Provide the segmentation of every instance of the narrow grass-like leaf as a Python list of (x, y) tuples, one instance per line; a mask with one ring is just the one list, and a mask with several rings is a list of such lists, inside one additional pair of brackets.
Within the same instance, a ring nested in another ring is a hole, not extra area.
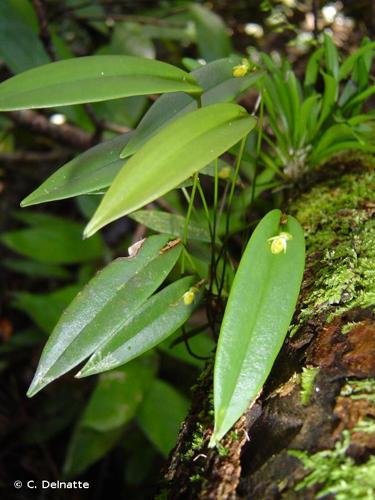
[(300, 84), (295, 75), (293, 71), (288, 71), (286, 75), (286, 82), (288, 90), (292, 120), (292, 122), (290, 125), (291, 132), (293, 136), (294, 141), (296, 141), (298, 133), (297, 126), (297, 122), (301, 109), (302, 92)]
[(77, 375), (78, 378), (109, 370), (128, 362), (156, 346), (177, 330), (190, 316), (200, 299), (201, 293), (198, 288), (193, 287), (194, 277), (185, 277), (175, 282), (150, 298), (135, 314), (115, 336), (101, 346)]
[(375, 147), (373, 144), (365, 143), (361, 143), (358, 141), (343, 140), (324, 149), (320, 153), (316, 155), (312, 158), (311, 162), (315, 164), (320, 163), (332, 156), (336, 154), (341, 153), (345, 151), (355, 150), (364, 151), (368, 153), (375, 153)]
[(127, 133), (111, 140), (97, 145), (70, 161), (59, 169), (54, 173), (34, 191), (21, 202), (21, 207), (47, 202), (64, 199), (84, 194), (92, 193), (108, 187), (125, 162), (119, 158), (120, 153), (125, 144), (127, 144), (131, 136), (131, 133)]
[[(197, 69), (192, 71), (191, 75), (198, 83), (202, 87), (203, 91), (201, 98), (202, 106), (206, 106), (213, 104), (232, 101), (248, 88), (259, 80), (262, 76), (261, 72), (249, 74), (241, 78), (234, 78), (232, 72), (235, 65), (240, 63), (240, 58), (235, 57), (231, 57), (212, 62)], [(192, 97), (183, 93), (173, 93), (164, 95), (157, 99), (144, 116), (134, 132), (129, 142), (124, 148), (121, 156), (124, 158), (133, 154), (153, 135), (168, 123), (180, 116), (196, 109), (197, 109), (197, 101)]]
[(345, 60), (340, 67), (339, 72), (339, 78), (340, 80), (344, 79), (348, 77), (358, 59), (369, 53), (373, 52), (375, 48), (375, 42), (371, 42), (366, 44), (358, 49)]
[(189, 74), (178, 68), (163, 62), (129, 56), (92, 56), (69, 59), (48, 64), (32, 69), (11, 78), (0, 84), (0, 111), (7, 111), (28, 108), (40, 108), (101, 101), (129, 96), (181, 91), (191, 93), (199, 93), (201, 89)]
[(365, 91), (353, 96), (344, 107), (344, 112), (349, 107), (353, 106), (357, 104), (362, 104), (370, 97), (375, 93), (375, 85), (368, 87)]
[(328, 74), (322, 73), (324, 80), (324, 86), (325, 86), (323, 95), (321, 112), (317, 126), (319, 128), (324, 122), (332, 113), (332, 111), (336, 103), (338, 90), (338, 84), (336, 79)]
[(320, 48), (316, 50), (310, 57), (307, 64), (305, 73), (304, 86), (306, 90), (313, 88), (315, 85), (319, 74), (320, 66), (320, 62), (324, 52), (324, 48)]
[(338, 80), (339, 72), (339, 60), (338, 53), (336, 47), (333, 42), (331, 37), (324, 32), (324, 42), (325, 60), (326, 68), (329, 74)]
[(327, 129), (326, 131), (315, 145), (312, 153), (309, 161), (315, 162), (315, 157), (318, 157), (324, 150), (338, 142), (348, 141), (352, 141), (356, 139), (354, 128), (346, 124), (342, 123), (340, 124), (336, 124)]
[(76, 297), (63, 314), (51, 335), (44, 349), (35, 375), (27, 395), (32, 396), (53, 380), (65, 373), (89, 356), (102, 344), (119, 331), (136, 310), (161, 284), (174, 266), (181, 251), (181, 244), (177, 243), (169, 249), (165, 247), (169, 238), (164, 235), (149, 237), (133, 257), (116, 259), (93, 278)]
[(85, 237), (90, 236), (106, 224), (140, 208), (168, 192), (223, 153), (237, 142), (255, 126), (256, 120), (248, 114), (244, 108), (235, 104), (220, 103), (202, 108), (179, 118), (167, 126), (149, 140), (127, 163), (114, 180), (94, 215), (85, 230)]
[[(211, 441), (211, 446), (215, 446), (257, 396), (269, 374), (276, 357), (282, 345), (293, 314), (300, 288), (304, 266), (304, 240), (302, 228), (293, 217), (288, 216), (286, 224), (281, 225), (281, 210), (273, 210), (264, 217), (253, 233), (243, 255), (233, 283), (223, 319), (216, 355), (214, 374), (215, 429)], [(278, 236), (280, 232), (289, 233), (292, 239), (284, 240), (286, 245), (285, 254), (280, 246), (269, 239)], [(282, 252), (274, 253), (270, 250), (273, 248)]]
[(311, 119), (313, 107), (319, 106), (319, 101), (320, 97), (317, 93), (304, 100), (301, 106), (298, 114), (297, 121), (295, 128), (296, 140), (296, 148), (301, 147), (304, 142), (309, 134), (315, 134), (314, 125)]
[[(168, 234), (182, 238), (184, 234), (185, 224), (185, 217), (179, 215), (156, 210), (139, 210), (129, 215), (130, 218), (147, 227), (153, 230), (164, 234)], [(199, 241), (210, 242), (211, 240), (207, 226), (203, 226), (192, 220), (188, 224), (187, 233), (188, 239), (199, 240)]]

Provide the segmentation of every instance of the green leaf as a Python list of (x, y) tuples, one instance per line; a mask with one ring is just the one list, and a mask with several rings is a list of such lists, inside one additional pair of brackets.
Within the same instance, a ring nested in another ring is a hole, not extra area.
[(116, 54), (123, 54), (153, 59), (155, 58), (155, 48), (149, 36), (147, 36), (141, 24), (133, 22), (119, 22), (114, 25), (111, 42), (106, 51), (107, 53)]
[(341, 66), (339, 72), (339, 79), (341, 80), (347, 78), (353, 69), (354, 66), (358, 59), (362, 58), (363, 56), (369, 54), (367, 53), (372, 53), (375, 48), (375, 42), (370, 42), (358, 49), (345, 60)]
[[(121, 329), (98, 349), (76, 376), (83, 377), (103, 372), (124, 364), (156, 346), (177, 330), (189, 318), (200, 299), (201, 294), (198, 288), (193, 288), (194, 278), (190, 277), (185, 277), (168, 286), (145, 302)], [(187, 298), (191, 298), (191, 302), (185, 303)]]
[(22, 10), (27, 10), (27, 19), (22, 16), (20, 11), (11, 0), (1, 0), (0, 5), (0, 57), (13, 73), (17, 73), (28, 69), (38, 65), (44, 64), (49, 62), (49, 57), (45, 51), (32, 22), (32, 16), (36, 17), (30, 4), (24, 1), (21, 6)]
[(339, 75), (339, 62), (338, 53), (336, 48), (333, 42), (331, 37), (326, 33), (324, 33), (324, 41), (325, 61), (327, 72), (337, 80)]
[(2, 266), (13, 271), (17, 273), (24, 274), (33, 278), (47, 278), (51, 279), (52, 278), (64, 280), (71, 278), (70, 272), (62, 267), (55, 265), (36, 262), (32, 260), (22, 259), (12, 259), (3, 259), (1, 263)]
[(309, 89), (314, 88), (319, 74), (321, 58), (322, 58), (324, 52), (324, 48), (319, 48), (313, 52), (308, 61), (306, 68), (305, 74), (304, 85), (305, 89)]
[(322, 73), (324, 80), (324, 93), (323, 95), (321, 112), (317, 126), (318, 129), (331, 114), (334, 108), (337, 100), (338, 90), (338, 84), (337, 80), (333, 77), (323, 72)]
[(176, 187), (194, 173), (205, 166), (232, 146), (248, 133), (255, 126), (256, 120), (252, 117), (240, 106), (233, 104), (217, 104), (202, 108), (179, 118), (164, 128), (147, 142), (127, 163), (119, 173), (112, 184), (85, 230), (85, 237), (90, 236), (103, 226), (146, 205)]
[(267, 108), (270, 112), (271, 115), (274, 115), (277, 108), (277, 114), (284, 127), (284, 133), (285, 131), (288, 138), (290, 134), (290, 130), (294, 123), (292, 113), (289, 91), (285, 84), (284, 80), (276, 73), (274, 73), (272, 78), (270, 77), (265, 78), (264, 82), (265, 94), (269, 93), (269, 98), (266, 102)]
[(362, 104), (370, 97), (375, 93), (375, 85), (368, 87), (365, 91), (353, 96), (346, 104), (344, 110), (345, 111), (347, 107), (353, 106), (357, 104)]
[(151, 237), (142, 242), (135, 255), (127, 258), (119, 258), (112, 262), (93, 278), (82, 290), (71, 303), (59, 320), (43, 351), (36, 373), (28, 392), (28, 396), (32, 396), (52, 381), (74, 367), (94, 352), (104, 342), (121, 330), (128, 320), (144, 302), (160, 285), (169, 273), (176, 262), (181, 251), (181, 244), (174, 245), (171, 249), (165, 248), (168, 242), (168, 237), (162, 235)]
[(210, 61), (228, 56), (232, 52), (232, 48), (230, 38), (228, 35), (227, 29), (221, 18), (216, 14), (207, 8), (201, 5), (195, 3), (190, 5), (190, 11), (195, 22), (198, 47), (201, 55), (205, 60)]
[(297, 121), (300, 114), (301, 108), (302, 92), (300, 84), (295, 75), (293, 71), (287, 71), (285, 81), (285, 86), (288, 91), (290, 106), (291, 122), (289, 125), (290, 130), (293, 131), (293, 136), (295, 142), (298, 136), (299, 131), (296, 126)]
[(180, 329), (162, 343), (158, 345), (158, 349), (164, 353), (191, 365), (198, 367), (202, 369), (205, 363), (204, 357), (209, 358), (214, 350), (215, 344), (213, 340), (206, 334), (202, 333), (191, 338), (189, 338), (189, 346), (193, 353), (194, 353), (203, 358), (199, 360), (197, 357), (193, 357), (187, 350), (186, 345), (182, 342), (172, 345), (174, 339), (181, 337), (182, 333)]
[(132, 133), (127, 133), (109, 141), (97, 145), (72, 160), (60, 168), (54, 173), (34, 191), (21, 202), (21, 206), (24, 207), (36, 204), (58, 200), (95, 192), (107, 188), (125, 163), (119, 157), (121, 151), (128, 142)]
[(86, 241), (82, 240), (82, 225), (62, 218), (40, 214), (33, 214), (37, 220), (41, 220), (39, 226), (7, 232), (0, 236), (1, 242), (10, 249), (38, 262), (50, 264), (69, 264), (89, 261), (100, 258), (103, 253), (103, 243), (100, 237), (92, 241)]
[(199, 93), (201, 89), (189, 74), (171, 65), (161, 62), (129, 56), (112, 55), (114, 56), (91, 56), (64, 60), (37, 67), (15, 76), (0, 84), (0, 111), (6, 111), (27, 108), (40, 108), (101, 101), (136, 95), (181, 91), (192, 93)]
[(316, 164), (323, 161), (336, 154), (341, 153), (345, 151), (356, 150), (364, 151), (368, 153), (375, 153), (375, 146), (372, 144), (362, 143), (357, 140), (342, 140), (342, 142), (338, 142), (322, 150), (312, 158), (312, 162)]
[[(249, 74), (242, 78), (234, 78), (232, 72), (235, 65), (240, 63), (240, 58), (232, 57), (212, 62), (197, 69), (192, 71), (191, 75), (203, 89), (203, 93), (201, 97), (202, 106), (224, 102), (232, 101), (262, 77), (262, 72)], [(144, 116), (132, 136), (129, 142), (122, 152), (122, 157), (126, 157), (135, 153), (141, 146), (147, 142), (149, 138), (170, 122), (182, 115), (197, 109), (197, 103), (195, 99), (187, 94), (179, 93), (164, 95), (157, 99)]]
[(155, 380), (149, 390), (138, 412), (137, 421), (140, 427), (149, 439), (162, 454), (166, 457), (176, 442), (179, 429), (181, 424), (187, 413), (189, 405), (187, 400), (183, 396), (167, 383), (161, 380)]
[[(273, 364), (282, 345), (293, 315), (300, 288), (304, 266), (304, 240), (302, 228), (293, 217), (288, 216), (286, 225), (281, 225), (281, 210), (272, 210), (261, 220), (251, 237), (243, 255), (231, 289), (222, 324), (215, 361), (214, 382), (215, 430), (210, 442), (212, 447), (221, 439), (258, 395), (271, 370)], [(280, 231), (289, 233), (293, 238), (287, 242), (286, 252), (272, 253), (269, 239), (278, 235)]]
[(94, 430), (104, 432), (123, 426), (135, 416), (137, 408), (144, 398), (144, 394), (152, 380), (155, 373), (156, 364), (155, 356), (146, 356), (123, 367), (113, 370), (101, 375), (82, 416), (80, 423), (81, 426), (88, 427)]
[(322, 135), (318, 142), (314, 146), (313, 151), (310, 158), (311, 161), (315, 161), (314, 158), (319, 156), (323, 151), (332, 145), (338, 142), (349, 140), (355, 140), (356, 136), (354, 132), (354, 128), (342, 123), (343, 124), (336, 124), (328, 128)]
[(156, 365), (154, 356), (147, 356), (120, 369), (114, 370), (101, 376), (77, 425), (70, 443), (64, 467), (64, 473), (69, 476), (73, 476), (81, 472), (108, 452), (120, 438), (124, 426), (133, 419), (146, 391), (152, 382), (155, 372)]
[[(156, 210), (139, 210), (129, 215), (130, 218), (151, 229), (158, 232), (171, 235), (182, 238), (184, 234), (185, 222), (185, 217), (179, 215)], [(207, 242), (211, 241), (210, 235), (207, 228), (192, 220), (189, 223), (187, 233), (188, 239), (197, 240)]]
[(41, 328), (45, 333), (50, 334), (64, 310), (78, 293), (80, 288), (78, 285), (71, 285), (47, 294), (40, 294), (25, 292), (19, 292), (15, 294), (15, 298), (12, 304), (15, 308), (25, 312), (31, 317), (35, 324)]
[(116, 428), (106, 432), (102, 432), (96, 431), (90, 428), (82, 427), (77, 427), (74, 432), (71, 440), (69, 444), (68, 450), (63, 469), (64, 477), (73, 477), (78, 475), (109, 452), (116, 444), (119, 440), (123, 432), (123, 428)]
[(315, 124), (312, 119), (314, 115), (313, 113), (313, 109), (320, 105), (319, 104), (320, 96), (317, 94), (313, 94), (303, 101), (298, 114), (297, 118), (297, 122), (295, 127), (296, 139), (296, 147), (302, 147), (307, 138), (311, 135), (315, 135)]

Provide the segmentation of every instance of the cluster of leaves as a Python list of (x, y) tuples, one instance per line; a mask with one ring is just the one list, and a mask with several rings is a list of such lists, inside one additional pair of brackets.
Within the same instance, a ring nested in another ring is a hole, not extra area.
[[(177, 368), (185, 366), (200, 367), (202, 362), (192, 357), (181, 344), (171, 345), (171, 340), (164, 342), (159, 337), (158, 351), (154, 350), (145, 356), (123, 368), (117, 368), (100, 377), (88, 401), (83, 405), (79, 398), (64, 390), (64, 383), (54, 389), (55, 399), (40, 399), (38, 406), (44, 425), (38, 421), (23, 433), (23, 439), (29, 443), (46, 441), (77, 419), (65, 462), (64, 471), (67, 476), (76, 476), (106, 453), (126, 435), (134, 434), (134, 425), (143, 432), (136, 434), (142, 450), (147, 444), (142, 436), (146, 436), (157, 452), (165, 456), (174, 444), (180, 423), (187, 410), (188, 401), (181, 391), (158, 377), (160, 360), (163, 355), (175, 360)], [(57, 289), (51, 292), (38, 293), (30, 290), (15, 292), (13, 298), (13, 307), (29, 315), (35, 326), (18, 332), (0, 347), (1, 370), (5, 369), (20, 350), (26, 350), (45, 342), (63, 312), (95, 272), (98, 262), (107, 260), (110, 251), (99, 234), (87, 240), (82, 240), (83, 225), (52, 215), (34, 212), (14, 212), (14, 217), (27, 227), (3, 233), (1, 242), (21, 257), (3, 259), (2, 266), (26, 277), (31, 289), (49, 280), (59, 284)], [(147, 314), (147, 308), (141, 308), (143, 321), (149, 321), (154, 329), (158, 329), (157, 322), (152, 324), (152, 315), (157, 316), (161, 307), (189, 290), (192, 278), (187, 277), (179, 280), (154, 296), (152, 314)], [(202, 335), (190, 341), (191, 348), (202, 355), (208, 355), (214, 346), (207, 336)], [(172, 315), (177, 321), (178, 309), (188, 316), (195, 304), (187, 305), (177, 301), (168, 310), (168, 316), (158, 317), (159, 321), (170, 322)], [(87, 210), (87, 199), (81, 197), (79, 205)], [(116, 266), (127, 259), (120, 259), (112, 263)], [(149, 446), (150, 461), (155, 454)], [(166, 405), (154, 404), (160, 400), (166, 401)], [(131, 455), (135, 461), (137, 453)]]
[(363, 112), (364, 103), (375, 91), (375, 87), (371, 84), (371, 69), (375, 46), (374, 42), (364, 39), (360, 48), (340, 64), (337, 50), (330, 37), (325, 34), (323, 46), (315, 50), (308, 60), (303, 85), (299, 81), (287, 60), (277, 62), (265, 53), (261, 54), (261, 66), (265, 66), (266, 74), (259, 86), (266, 107), (269, 132), (263, 136), (270, 149), (261, 153), (262, 162), (265, 166), (293, 179), (300, 177), (307, 169), (325, 161), (332, 156), (350, 150), (375, 151), (374, 132), (374, 112)]
[[(114, 286), (113, 279), (123, 280), (127, 271), (132, 274), (126, 284), (127, 295), (134, 305), (133, 310), (129, 309), (129, 340), (136, 340), (141, 350), (151, 349), (149, 333), (160, 350), (191, 364), (200, 366), (201, 362), (189, 354), (181, 343), (171, 346), (162, 340), (179, 328), (198, 304), (203, 289), (197, 282), (208, 275), (206, 264), (200, 255), (194, 258), (194, 271), (199, 267), (201, 277), (186, 277), (176, 281), (150, 298), (180, 257), (182, 243), (162, 251), (169, 240), (184, 236), (200, 245), (210, 241), (210, 233), (204, 224), (192, 221), (187, 225), (182, 214), (154, 211), (132, 212), (132, 218), (159, 232), (170, 235), (147, 240), (142, 248), (133, 251), (133, 258), (114, 261), (101, 274), (86, 287), (86, 306), (90, 306), (91, 294), (113, 289), (116, 296), (109, 304), (104, 297), (103, 311), (95, 310), (95, 317), (87, 320), (96, 332), (100, 315), (105, 324), (112, 317), (115, 330), (121, 325), (113, 316), (115, 306), (119, 321), (123, 322), (124, 297)], [(98, 371), (113, 370), (99, 378), (97, 385), (76, 425), (64, 467), (66, 475), (76, 475), (108, 451), (120, 438), (125, 428), (136, 419), (138, 426), (161, 453), (166, 455), (174, 443), (179, 425), (187, 409), (185, 397), (157, 377), (158, 356), (154, 353), (117, 370), (112, 368), (126, 361), (130, 351), (136, 356), (142, 354), (128, 344), (124, 350), (119, 331), (108, 353), (119, 353), (118, 363), (109, 364), (105, 344), (102, 351), (96, 348), (101, 343), (88, 341), (97, 355), (88, 369), (94, 374), (98, 361), (101, 367)], [(48, 293), (20, 292), (15, 294), (13, 306), (29, 314), (38, 328), (17, 333), (3, 348), (3, 355), (45, 341), (44, 334), (50, 334), (63, 311), (72, 302), (65, 327), (81, 316), (82, 309), (74, 309), (74, 298), (94, 273), (99, 262), (107, 261), (111, 252), (98, 234), (82, 242), (82, 225), (55, 216), (32, 212), (16, 212), (15, 217), (30, 226), (3, 234), (2, 241), (9, 249), (22, 255), (23, 259), (7, 259), (3, 264), (16, 272), (28, 275), (32, 281), (46, 279), (71, 283), (74, 279), (72, 267), (80, 266), (78, 281)], [(129, 143), (126, 156), (130, 157), (148, 138), (169, 121), (196, 108), (195, 99), (186, 94), (174, 92), (158, 100), (144, 117), (136, 132), (125, 134), (97, 146), (76, 158), (59, 170), (35, 194), (42, 193), (42, 198), (31, 196), (31, 204), (86, 194), (101, 193), (109, 186), (125, 162), (120, 157), (121, 150)], [(199, 88), (192, 79), (200, 84), (206, 91), (201, 98), (203, 105), (233, 100), (259, 77), (252, 75), (240, 81), (232, 77), (232, 68), (240, 59), (235, 57), (221, 60), (203, 67), (191, 61), (185, 61), (196, 68), (192, 76), (164, 64), (164, 75), (146, 72), (142, 81), (134, 77), (135, 67), (141, 63), (156, 68), (158, 64), (138, 59), (125, 58), (128, 75), (128, 91), (125, 85), (121, 95)], [(3, 56), (10, 69), (17, 72), (48, 62), (48, 57), (37, 36), (37, 21), (32, 8), (25, 17), (8, 1), (1, 6), (8, 27), (16, 25), (26, 38), (13, 41), (14, 30), (2, 31), (7, 41)], [(133, 127), (146, 97), (140, 96), (121, 99), (121, 105), (110, 102), (93, 104), (99, 116)], [(101, 81), (105, 62), (118, 71), (118, 60), (102, 56), (85, 61), (89, 67), (83, 68), (81, 58), (74, 68), (66, 67), (63, 74), (75, 74), (77, 83), (68, 98), (74, 100), (72, 93), (84, 94), (84, 100), (96, 100), (97, 89), (88, 96), (90, 66), (95, 68)], [(216, 21), (217, 30), (222, 33), (221, 49), (215, 49), (218, 37), (207, 37), (207, 22), (215, 22), (215, 15), (208, 19), (197, 5), (191, 9), (200, 27), (198, 41), (203, 49), (205, 36), (211, 45), (204, 54), (207, 60), (229, 53), (224, 31)], [(38, 105), (46, 104), (61, 112), (80, 127), (92, 130), (85, 109), (80, 106), (59, 108), (67, 102), (50, 102), (46, 86), (41, 87)], [(78, 364), (74, 342), (62, 347), (55, 359), (55, 373), (48, 371), (39, 378), (43, 383), (68, 370), (69, 363)], [(206, 356), (212, 349), (213, 345), (208, 337), (201, 335), (189, 340), (190, 348)], [(56, 422), (49, 416), (49, 429), (42, 440), (68, 424), (77, 413), (65, 411), (64, 422), (58, 416)], [(123, 87), (124, 74), (109, 76), (104, 84), (112, 93), (106, 97), (116, 97), (116, 77), (118, 88)], [(124, 52), (124, 47), (114, 48), (125, 26), (116, 26), (108, 53)], [(78, 197), (79, 206), (86, 216), (99, 198)], [(57, 49), (65, 45), (55, 32), (52, 38)], [(178, 199), (172, 195), (177, 212), (184, 210)], [(55, 329), (48, 343), (52, 347), (60, 327)], [(33, 435), (41, 437), (37, 429), (30, 429), (28, 440)], [(82, 74), (87, 79), (85, 89), (79, 81)], [(207, 175), (213, 176), (214, 166), (207, 167)], [(58, 51), (59, 57), (64, 59), (70, 53)], [(11, 99), (5, 95), (5, 106), (11, 106)], [(30, 47), (36, 48), (32, 52), (35, 60), (29, 60)], [(55, 79), (60, 94), (61, 76)], [(179, 83), (168, 71), (179, 74)], [(218, 172), (228, 167), (220, 162)], [(110, 340), (105, 330), (101, 339)], [(133, 106), (134, 99), (141, 99), (139, 105)], [(91, 80), (94, 88), (98, 82), (96, 78)], [(158, 404), (161, 399), (166, 403), (162, 407)], [(141, 348), (142, 338), (148, 342)], [(132, 294), (137, 287), (140, 295)], [(136, 451), (132, 449), (132, 456), (136, 459)], [(203, 119), (204, 126), (212, 124)], [(97, 415), (93, 420), (92, 407)]]

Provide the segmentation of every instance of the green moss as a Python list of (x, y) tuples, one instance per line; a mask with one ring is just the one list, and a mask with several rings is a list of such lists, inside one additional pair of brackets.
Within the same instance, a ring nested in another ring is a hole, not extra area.
[(216, 444), (217, 450), (217, 451), (220, 457), (226, 457), (229, 453), (229, 449), (225, 446), (219, 443)]
[(346, 323), (341, 329), (341, 333), (345, 335), (350, 332), (353, 328), (361, 324), (361, 322), (348, 322), (350, 323)]
[(204, 434), (203, 436), (204, 429), (202, 424), (198, 423), (197, 424), (196, 429), (194, 433), (193, 434), (191, 443), (190, 447), (183, 455), (183, 457), (187, 460), (188, 460), (192, 459), (195, 454), (200, 450), (201, 450), (204, 444)]
[(229, 432), (229, 437), (231, 441), (238, 441), (239, 439), (239, 433), (235, 430)]
[(202, 476), (199, 474), (195, 474), (193, 475), (189, 478), (190, 482), (200, 482), (202, 480)]
[(310, 398), (314, 388), (314, 381), (319, 371), (319, 368), (313, 367), (304, 367), (301, 374), (301, 387), (300, 396), (302, 405), (308, 405)]
[(339, 179), (330, 180), (318, 185), (298, 199), (293, 206), (293, 212), (305, 230), (307, 252), (309, 257), (308, 264), (314, 275), (313, 287), (310, 293), (305, 294), (297, 320), (291, 328), (291, 334), (295, 333), (301, 325), (312, 316), (324, 312), (329, 314), (329, 319), (350, 309), (357, 307), (373, 307), (375, 300), (375, 291), (373, 285), (375, 281), (375, 221), (366, 203), (371, 203), (375, 186), (375, 172), (373, 168), (361, 174), (348, 174)]
[(341, 390), (340, 395), (344, 397), (350, 397), (354, 399), (365, 399), (374, 403), (375, 403), (375, 378), (367, 379), (358, 380), (356, 379), (349, 379), (346, 383)]
[(354, 428), (355, 433), (356, 432), (363, 432), (371, 434), (375, 433), (375, 419), (370, 417), (366, 417), (358, 422)]
[(292, 450), (288, 453), (297, 458), (302, 462), (304, 467), (309, 470), (308, 475), (295, 487), (296, 491), (312, 487), (318, 487), (318, 492), (316, 498), (321, 498), (327, 495), (331, 494), (335, 495), (336, 500), (373, 500), (374, 496), (375, 482), (375, 456), (371, 456), (366, 463), (356, 464), (351, 458), (346, 455), (346, 451), (350, 443), (350, 435), (349, 431), (344, 431), (342, 441), (338, 442), (333, 450), (325, 450), (311, 455), (302, 451)]

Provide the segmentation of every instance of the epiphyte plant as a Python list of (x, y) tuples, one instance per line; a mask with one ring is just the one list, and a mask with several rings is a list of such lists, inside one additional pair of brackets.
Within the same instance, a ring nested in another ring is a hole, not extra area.
[[(87, 238), (111, 222), (129, 214), (136, 217), (137, 210), (176, 189), (182, 189), (188, 200), (188, 213), (182, 220), (176, 235), (169, 218), (166, 232), (144, 239), (128, 257), (115, 259), (89, 281), (64, 312), (46, 344), (28, 394), (32, 396), (54, 380), (86, 360), (76, 377), (82, 377), (111, 370), (139, 356), (158, 345), (187, 321), (205, 293), (223, 290), (226, 273), (225, 261), (219, 265), (218, 209), (219, 157), (224, 153), (236, 156), (234, 170), (225, 163), (228, 201), (228, 211), (224, 234), (228, 238), (230, 223), (230, 211), (245, 149), (246, 139), (256, 124), (256, 118), (233, 101), (245, 90), (260, 80), (262, 73), (249, 71), (250, 66), (234, 56), (212, 62), (189, 73), (165, 63), (126, 56), (92, 56), (56, 62), (32, 69), (11, 78), (0, 85), (0, 111), (8, 111), (29, 108), (53, 107), (114, 99), (141, 94), (165, 94), (152, 105), (135, 130), (98, 145), (63, 166), (22, 202), (26, 206), (91, 193), (106, 193), (84, 232)], [(219, 339), (215, 365), (215, 428), (211, 444), (216, 444), (235, 422), (261, 389), (285, 337), (297, 298), (302, 277), (304, 254), (303, 233), (297, 221), (275, 209), (260, 222), (249, 242), (232, 285)], [(188, 243), (189, 238), (211, 243), (211, 275), (203, 276), (196, 267)], [(199, 179), (199, 171), (214, 176), (214, 204), (210, 214)], [(196, 192), (200, 194), (208, 227), (208, 235), (191, 220)], [(180, 267), (180, 278), (160, 289), (162, 285)], [(184, 276), (186, 268), (199, 276)], [(192, 184), (190, 197), (185, 189)]]

